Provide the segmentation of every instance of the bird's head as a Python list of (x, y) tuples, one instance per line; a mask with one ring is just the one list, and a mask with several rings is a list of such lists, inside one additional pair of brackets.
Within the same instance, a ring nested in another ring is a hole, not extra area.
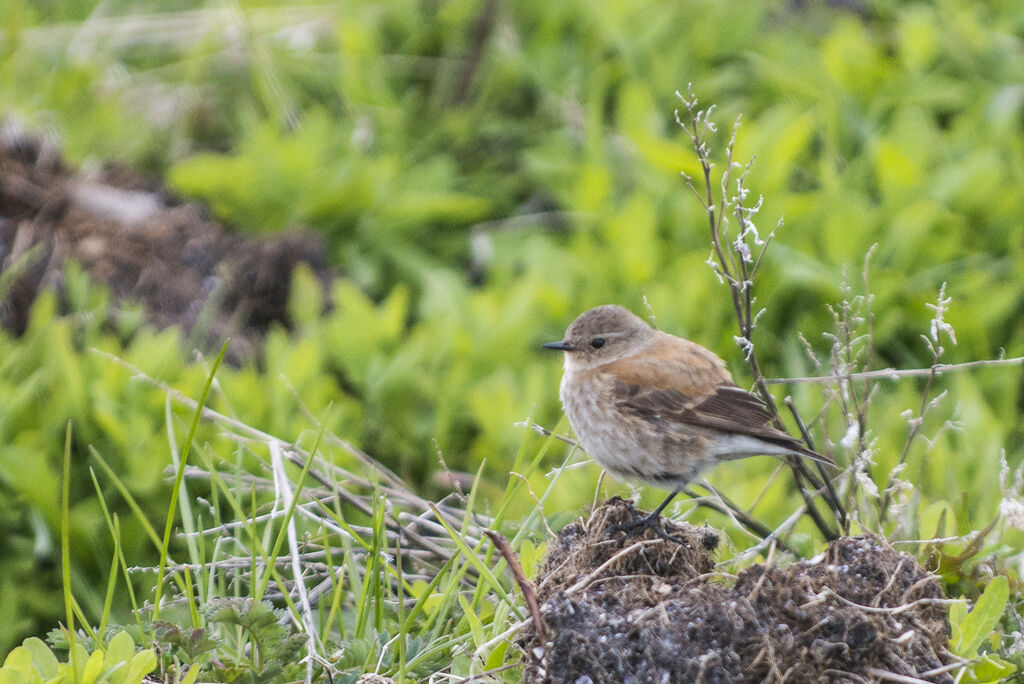
[(546, 349), (565, 351), (566, 370), (580, 370), (597, 367), (635, 354), (643, 350), (656, 333), (646, 322), (623, 307), (615, 305), (604, 305), (589, 310), (580, 315), (568, 328), (563, 340), (542, 345)]

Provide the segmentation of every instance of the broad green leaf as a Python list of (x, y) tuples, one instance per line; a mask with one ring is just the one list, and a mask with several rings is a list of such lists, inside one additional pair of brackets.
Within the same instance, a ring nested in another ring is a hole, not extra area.
[[(190, 667), (185, 677), (182, 679), (181, 684), (194, 684), (197, 680), (201, 668), (197, 665), (195, 665)], [(153, 667), (155, 668), (155, 653)]]
[(990, 654), (984, 654), (968, 668), (965, 678), (960, 681), (983, 683), (989, 683), (1002, 682), (1017, 669), (1015, 665)]
[(98, 679), (104, 668), (104, 654), (102, 650), (96, 650), (90, 654), (85, 664), (80, 680), (80, 684), (93, 684)]
[(14, 649), (9, 653), (4, 662), (3, 667), (7, 669), (27, 675), (34, 672), (32, 653), (26, 647), (22, 646)]
[(949, 609), (949, 620), (951, 631), (950, 644), (955, 644), (960, 642), (961, 638), (961, 625), (968, 612), (967, 605), (967, 601), (962, 599), (950, 604)]
[(955, 654), (968, 658), (974, 657), (980, 644), (992, 631), (1005, 609), (1009, 594), (1008, 587), (1008, 579), (1004, 576), (997, 576), (991, 580), (972, 610), (963, 619), (959, 625), (959, 639), (952, 644), (952, 650)]
[(128, 661), (134, 656), (135, 645), (133, 640), (127, 632), (121, 631), (116, 634), (108, 643), (106, 651), (106, 659), (109, 666)]
[(32, 637), (23, 641), (23, 646), (32, 654), (32, 663), (37, 671), (43, 679), (50, 679), (56, 675), (59, 661), (47, 644), (39, 638)]
[(18, 671), (12, 668), (0, 667), (0, 684), (27, 684), (31, 681)]
[(486, 659), (484, 667), (485, 670), (494, 670), (504, 665), (509, 643), (508, 641), (502, 641), (492, 652)]
[[(129, 684), (138, 684), (142, 679), (156, 668), (157, 660), (155, 652), (151, 649), (147, 649), (139, 652), (132, 657), (129, 664), (128, 674), (125, 681)], [(199, 667), (192, 667), (186, 679), (194, 682), (199, 672)]]
[(948, 536), (951, 525), (955, 525), (953, 511), (948, 502), (943, 500), (932, 503), (922, 507), (919, 514), (919, 539), (928, 540)]

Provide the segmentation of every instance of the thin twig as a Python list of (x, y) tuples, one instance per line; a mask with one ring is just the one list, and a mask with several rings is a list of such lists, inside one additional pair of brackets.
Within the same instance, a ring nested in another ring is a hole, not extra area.
[(665, 541), (661, 539), (654, 540), (640, 540), (624, 548), (617, 552), (585, 577), (580, 579), (572, 586), (564, 591), (565, 595), (572, 595), (579, 592), (587, 587), (600, 577), (600, 575), (617, 561), (633, 552), (648, 546), (664, 545)]
[(765, 383), (770, 384), (796, 384), (807, 383), (830, 384), (849, 380), (878, 379), (898, 380), (909, 377), (925, 377), (933, 375), (938, 376), (944, 373), (972, 369), (980, 367), (1012, 365), (1024, 365), (1024, 356), (979, 360), (953, 364), (936, 364), (928, 368), (908, 369), (896, 369), (890, 368), (838, 375), (816, 376), (788, 378), (766, 378)]
[(963, 659), (963, 660), (932, 669), (921, 674), (922, 677), (933, 677), (960, 668), (964, 668), (976, 661), (978, 659)]
[(873, 667), (867, 668), (868, 674), (880, 680), (885, 681), (896, 682), (902, 684), (930, 684), (927, 680), (900, 674)]
[(518, 666), (519, 662), (513, 662), (488, 670), (457, 680), (456, 684), (467, 684), (484, 679), (492, 675), (500, 673)]
[[(676, 112), (676, 120), (690, 138), (702, 169), (704, 180), (704, 197), (700, 200), (708, 217), (713, 253), (709, 261), (718, 277), (728, 283), (739, 330), (738, 341), (742, 347), (758, 392), (772, 418), (772, 422), (778, 430), (784, 429), (774, 400), (769, 391), (755, 353), (751, 337), (755, 324), (752, 289), (754, 273), (767, 245), (763, 245), (756, 262), (749, 253), (748, 235), (753, 234), (754, 242), (758, 241), (751, 219), (760, 207), (760, 200), (752, 206), (745, 206), (743, 201), (749, 191), (743, 184), (753, 162), (747, 164), (737, 180), (737, 194), (730, 199), (728, 188), (734, 163), (733, 155), (739, 120), (734, 125), (731, 136), (725, 147), (725, 166), (722, 173), (720, 199), (716, 209), (711, 172), (712, 165), (708, 146), (702, 135), (707, 130), (715, 130), (708, 117), (711, 110), (699, 110), (691, 87), (687, 98), (680, 95), (688, 114), (688, 125)], [(786, 459), (796, 479), (797, 488), (806, 505), (806, 512), (827, 540), (834, 540), (839, 535), (824, 520), (809, 498), (808, 490), (821, 489), (823, 484), (799, 457)], [(728, 242), (728, 212), (730, 208), (738, 223), (736, 244)], [(756, 265), (752, 269), (748, 261)], [(836, 501), (833, 509), (839, 508)]]
[[(931, 391), (937, 377), (936, 368), (944, 351), (939, 339), (942, 329), (937, 326), (936, 321), (941, 319), (944, 309), (948, 302), (945, 297), (945, 282), (939, 289), (937, 304), (935, 305), (936, 317), (932, 319), (931, 338), (923, 335), (924, 340), (932, 355), (932, 364), (921, 395), (921, 402), (916, 417), (910, 419), (910, 430), (896, 466), (890, 471), (884, 494), (879, 506), (878, 523), (881, 528), (887, 518), (896, 480), (896, 475), (906, 462), (913, 444), (918, 434), (923, 430), (926, 414), (942, 394), (933, 401), (931, 397)], [(950, 327), (946, 330), (950, 336), (953, 344), (957, 344)]]
[[(840, 501), (831, 479), (825, 471), (825, 465), (819, 462), (815, 462), (827, 492), (827, 498), (836, 515), (844, 534), (849, 534), (849, 523), (847, 513)], [(814, 443), (791, 397), (787, 396), (784, 401), (795, 421), (802, 436), (808, 447), (814, 450)]]
[[(737, 504), (729, 499), (705, 481), (699, 484), (705, 488), (721, 501), (721, 504), (700, 495), (687, 486), (680, 490), (695, 500), (698, 506), (709, 508), (732, 518), (758, 537), (763, 540), (774, 538), (774, 531), (766, 525), (751, 516)], [(780, 549), (797, 556), (795, 550), (780, 539), (776, 542)]]
[(544, 436), (550, 436), (572, 446), (577, 446), (577, 442), (573, 438), (563, 435), (555, 434), (550, 430), (536, 423), (524, 421), (513, 424), (516, 427), (526, 427)]
[(821, 593), (812, 597), (816, 599), (829, 595), (847, 605), (869, 613), (892, 615), (897, 615), (917, 607), (932, 605), (947, 606), (962, 602), (962, 599), (947, 599), (926, 597), (893, 607), (877, 607), (861, 604), (844, 597), (830, 587), (823, 585)]
[(527, 619), (523, 619), (511, 625), (510, 627), (478, 647), (474, 652), (474, 657), (478, 657), (482, 654), (488, 652), (499, 644), (508, 640), (515, 634), (527, 627), (531, 621)]
[(539, 603), (535, 589), (526, 577), (518, 558), (515, 554), (506, 538), (495, 530), (485, 530), (484, 533), (491, 539), (499, 553), (507, 562), (519, 587), (523, 594), (533, 620), (539, 643), (545, 643), (547, 639), (547, 628), (540, 611)]

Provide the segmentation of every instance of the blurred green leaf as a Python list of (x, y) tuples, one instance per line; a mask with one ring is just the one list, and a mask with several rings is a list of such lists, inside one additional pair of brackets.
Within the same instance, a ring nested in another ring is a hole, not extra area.
[(974, 657), (983, 641), (993, 630), (1005, 610), (1009, 594), (1008, 581), (1005, 576), (996, 576), (990, 581), (970, 612), (963, 616), (958, 623), (958, 632), (956, 640), (951, 642), (951, 648), (954, 653), (966, 658)]

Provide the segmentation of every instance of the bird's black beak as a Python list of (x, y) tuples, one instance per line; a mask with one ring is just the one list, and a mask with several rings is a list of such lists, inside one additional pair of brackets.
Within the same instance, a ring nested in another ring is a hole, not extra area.
[(554, 342), (542, 344), (542, 348), (561, 351), (574, 351), (577, 349), (575, 347), (563, 341), (557, 341), (559, 342)]

